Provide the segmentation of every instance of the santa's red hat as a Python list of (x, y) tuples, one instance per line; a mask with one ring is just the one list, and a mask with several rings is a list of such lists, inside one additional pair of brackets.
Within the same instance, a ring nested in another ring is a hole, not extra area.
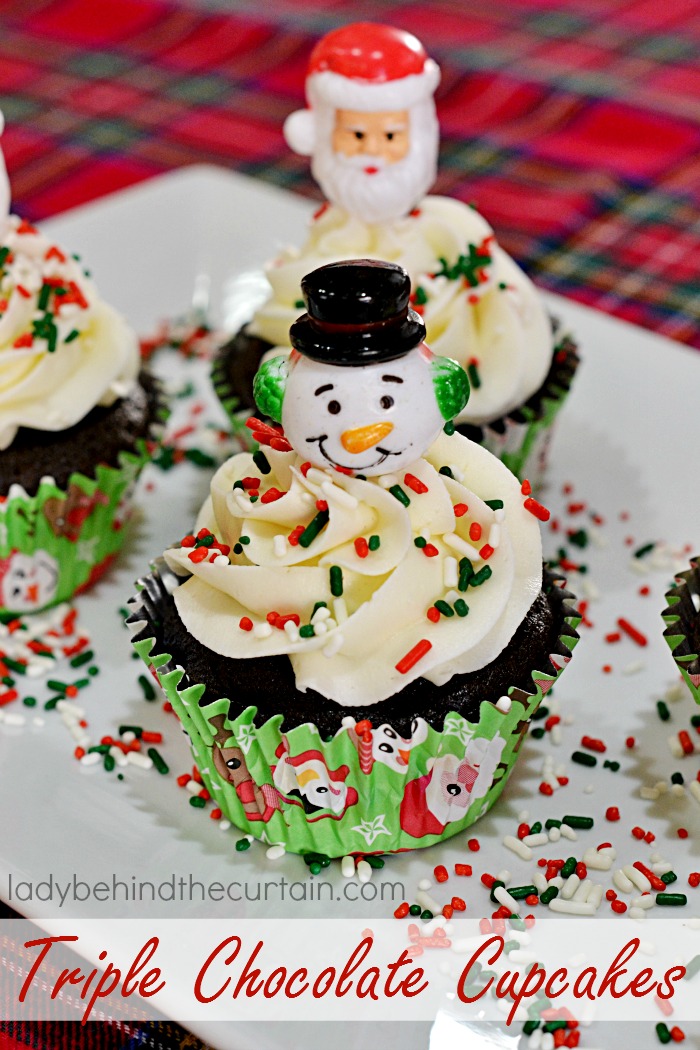
[(313, 153), (315, 146), (315, 131), (314, 108), (324, 105), (345, 109), (363, 111), (403, 110), (431, 97), (439, 83), (440, 73), (437, 64), (428, 57), (420, 41), (410, 33), (390, 26), (374, 23), (354, 23), (331, 32), (321, 39), (312, 52), (306, 82), (306, 94), (309, 108), (292, 113), (285, 122), (283, 131), (287, 142), (295, 152), (305, 155)]

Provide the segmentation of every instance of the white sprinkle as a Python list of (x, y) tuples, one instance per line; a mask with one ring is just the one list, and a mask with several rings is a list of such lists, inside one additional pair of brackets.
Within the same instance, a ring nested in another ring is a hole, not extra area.
[(555, 745), (561, 744), (562, 736), (561, 727), (559, 723), (557, 723), (551, 727), (550, 734), (551, 742)]
[(560, 831), (562, 836), (572, 841), (578, 841), (578, 836), (574, 829), (568, 825), (563, 822), (560, 827)]
[(592, 887), (587, 899), (587, 902), (593, 904), (596, 910), (597, 910), (601, 903), (603, 895), (603, 886), (600, 884), (594, 884)]
[(539, 833), (531, 834), (524, 837), (521, 841), (528, 847), (535, 847), (548, 844), (550, 840), (549, 834), (546, 832), (541, 832)]
[(690, 597), (696, 612), (700, 611), (700, 594), (695, 593), (691, 593)]
[(446, 588), (452, 588), (457, 586), (459, 577), (458, 560), (450, 556), (445, 556), (443, 564), (443, 583)]
[(126, 756), (122, 750), (115, 746), (111, 746), (108, 753), (112, 756), (117, 766), (122, 767), (127, 765), (127, 760)]
[(200, 784), (196, 780), (192, 779), (186, 783), (185, 787), (188, 793), (192, 795), (198, 795), (201, 789)]
[(532, 850), (520, 840), (510, 835), (504, 837), (502, 841), (503, 845), (524, 860), (530, 860), (532, 857)]
[(136, 738), (136, 734), (131, 730), (127, 730), (127, 731), (121, 734), (121, 738), (124, 743), (128, 744), (133, 742)]
[(512, 875), (510, 871), (506, 869), (502, 869), (495, 877), (496, 881), (500, 881), (507, 885), (511, 881)]
[(135, 751), (129, 751), (126, 756), (126, 763), (144, 769), (150, 769), (153, 765), (152, 759), (146, 754)]
[(544, 875), (541, 871), (536, 871), (532, 877), (532, 883), (536, 888), (539, 894), (542, 894), (547, 889), (548, 885), (547, 881)]
[(500, 711), (505, 714), (509, 712), (512, 706), (512, 702), (510, 697), (504, 695), (500, 697), (495, 706)]
[(330, 618), (331, 614), (328, 608), (324, 606), (320, 606), (313, 615), (310, 622), (315, 625)]
[(630, 663), (624, 666), (621, 673), (624, 675), (631, 675), (636, 674), (642, 671), (646, 668), (646, 662), (639, 660)]
[(439, 928), (446, 929), (446, 918), (440, 913), (439, 913), (421, 927), (421, 934), (424, 936), (431, 936)]
[(513, 949), (508, 956), (509, 962), (517, 963), (527, 965), (537, 961), (538, 956), (533, 952), (521, 949)]
[(559, 896), (554, 898), (548, 905), (549, 909), (556, 912), (578, 915), (591, 915), (595, 914), (596, 908), (590, 901), (576, 901), (563, 899)]
[(584, 852), (583, 861), (587, 868), (594, 870), (607, 871), (611, 868), (613, 862), (611, 857), (603, 855), (594, 849), (589, 849)]
[(449, 603), (453, 603), (458, 600), (461, 596), (458, 592), (452, 589), (445, 593), (444, 600)]
[(7, 726), (21, 726), (25, 724), (26, 720), (24, 715), (18, 713), (9, 712), (5, 713), (4, 721)]
[(633, 899), (631, 903), (632, 906), (647, 910), (656, 906), (655, 894), (650, 893), (646, 893)]
[(59, 712), (68, 714), (78, 718), (84, 717), (85, 713), (84, 709), (68, 700), (62, 700), (57, 701), (56, 708)]
[(561, 832), (559, 827), (552, 827), (549, 831), (548, 835), (549, 841), (554, 843), (559, 841), (561, 837)]
[(45, 721), (41, 716), (36, 716), (32, 719), (32, 723), (35, 727), (40, 728), (45, 725)]
[(500, 543), (501, 533), (500, 524), (494, 523), (489, 530), (488, 543), (495, 551), (497, 549)]
[(231, 827), (231, 822), (226, 819), (222, 819), (218, 824), (219, 829), (223, 832), (228, 831)]
[(274, 844), (266, 850), (266, 858), (272, 861), (277, 860), (284, 856), (286, 852), (285, 846), (281, 844)]
[(689, 788), (690, 792), (696, 800), (696, 801), (700, 802), (700, 782), (694, 779), (695, 780), (690, 781)]
[(325, 622), (321, 621), (321, 622), (315, 625), (315, 636), (322, 636), (326, 634), (328, 630), (327, 626)]
[(628, 917), (636, 921), (642, 921), (646, 919), (646, 912), (642, 909), (638, 907), (631, 906), (628, 911)]
[(520, 910), (520, 903), (512, 897), (504, 886), (497, 886), (493, 891), (493, 895), (499, 903), (509, 908), (514, 913), (519, 914)]
[(622, 869), (618, 869), (614, 872), (613, 881), (616, 887), (622, 892), (629, 893), (633, 892), (635, 888), (632, 882), (627, 877)]
[(213, 559), (214, 560), (210, 559), (210, 562), (215, 565), (220, 565), (218, 566), (226, 565), (226, 566), (230, 565), (230, 561), (227, 555), (220, 553)]
[(300, 637), (298, 628), (293, 620), (287, 620), (284, 624), (284, 630), (289, 639), (292, 644), (298, 642)]
[(99, 752), (87, 752), (80, 760), (81, 765), (86, 766), (90, 766), (95, 765), (100, 762), (102, 757)]
[(676, 702), (680, 700), (684, 700), (686, 696), (686, 688), (684, 683), (682, 680), (678, 680), (670, 685), (666, 691), (664, 697), (668, 702)]
[(422, 908), (430, 911), (434, 914), (440, 914), (442, 910), (442, 906), (436, 901), (426, 892), (426, 891), (418, 889), (415, 895), (416, 903), (420, 905)]
[(670, 788), (671, 794), (675, 797), (681, 797), (685, 795), (685, 790), (684, 785), (675, 783), (673, 783)]
[(333, 608), (335, 618), (338, 624), (341, 624), (348, 619), (348, 613), (345, 599), (342, 597), (338, 597), (334, 599)]
[(593, 885), (591, 879), (585, 879), (575, 891), (573, 895), (572, 899), (578, 901), (584, 901), (588, 900)]
[(431, 889), (433, 884), (431, 880), (427, 878), (424, 878), (419, 881), (418, 885), (418, 889), (424, 891)]
[(667, 742), (673, 756), (678, 759), (684, 757), (684, 752), (677, 735), (668, 736)]
[(355, 873), (355, 861), (353, 857), (348, 854), (341, 859), (341, 873), (344, 878), (352, 878)]
[(286, 536), (282, 534), (276, 534), (273, 539), (273, 549), (274, 555), (278, 558), (282, 558), (286, 556), (288, 549), (288, 541)]
[(365, 883), (369, 882), (372, 876), (372, 870), (373, 870), (367, 861), (361, 860), (357, 865), (356, 872), (360, 883)]
[(617, 854), (615, 847), (611, 846), (603, 846), (599, 847), (597, 853), (605, 855), (610, 856), (613, 861), (616, 858)]
[(378, 482), (381, 487), (387, 490), (393, 486), (400, 483), (400, 479), (394, 474), (379, 475)]
[(443, 541), (450, 547), (459, 553), (468, 557), (471, 559), (480, 560), (480, 555), (478, 550), (470, 544), (454, 533), (447, 533), (443, 535)]
[(657, 800), (659, 797), (659, 793), (656, 788), (647, 786), (643, 786), (640, 790), (640, 797), (645, 800)]
[(565, 900), (570, 900), (574, 895), (581, 883), (581, 880), (576, 873), (572, 873), (566, 880), (560, 892), (561, 897)]
[(523, 809), (518, 813), (517, 817), (518, 823), (526, 823), (529, 819), (529, 812), (527, 809)]
[(260, 622), (254, 626), (253, 631), (254, 638), (262, 639), (268, 638), (272, 633), (272, 626), (266, 622)]
[(584, 787), (583, 792), (586, 794), (591, 794), (594, 792), (594, 788), (592, 784), (589, 784)]

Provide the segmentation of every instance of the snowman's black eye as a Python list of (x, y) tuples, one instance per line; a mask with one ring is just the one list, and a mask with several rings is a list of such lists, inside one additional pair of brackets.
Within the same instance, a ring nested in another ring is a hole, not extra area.
[(236, 758), (232, 758), (226, 761), (226, 765), (229, 769), (234, 770), (238, 769), (241, 765), (241, 761)]
[(378, 749), (384, 753), (390, 754), (393, 753), (394, 748), (390, 744), (386, 743), (381, 743)]
[(356, 140), (361, 141), (364, 139), (365, 135), (364, 131), (359, 130), (355, 130), (354, 135)]
[(338, 414), (341, 410), (341, 406), (339, 402), (335, 400), (331, 400), (328, 404), (327, 408), (330, 414)]
[(394, 404), (394, 399), (390, 396), (386, 395), (381, 398), (380, 403), (381, 407), (385, 409), (391, 408)]

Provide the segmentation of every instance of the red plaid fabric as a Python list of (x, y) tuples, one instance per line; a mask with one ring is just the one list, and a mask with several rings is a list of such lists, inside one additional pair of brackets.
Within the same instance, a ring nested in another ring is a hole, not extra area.
[(382, 3), (268, 0), (221, 1), (219, 11), (166, 0), (4, 0), (0, 5), (0, 101), (9, 124), (3, 138), (17, 209), (35, 220), (175, 167), (202, 161), (223, 164), (309, 196), (319, 196), (305, 160), (290, 153), (281, 136), (282, 119), (302, 102), (306, 63), (313, 44), (325, 31), (350, 20), (377, 17), (415, 32), (442, 66), (443, 78), (437, 97), (443, 133), (441, 169), (436, 191), (477, 202), (506, 247), (542, 285), (700, 348), (700, 213), (700, 90), (696, 62), (700, 44), (700, 2), (691, 0), (493, 0), (488, 4), (386, 0)]

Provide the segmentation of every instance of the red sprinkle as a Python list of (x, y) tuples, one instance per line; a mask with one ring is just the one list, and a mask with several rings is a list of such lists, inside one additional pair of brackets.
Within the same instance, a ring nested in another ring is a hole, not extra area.
[(633, 749), (636, 744), (636, 739), (632, 736), (628, 736), (625, 741), (625, 745), (627, 749)]
[(587, 867), (582, 861), (576, 864), (575, 872), (579, 879), (583, 881), (587, 876)]
[(544, 795), (549, 796), (553, 795), (553, 788), (549, 783), (543, 782), (539, 786), (539, 792)]
[(687, 828), (681, 827), (677, 829), (677, 834), (680, 839), (684, 839), (688, 838), (688, 833)]
[(687, 731), (681, 730), (678, 734), (679, 744), (680, 742), (684, 754), (688, 755), (694, 753), (694, 746), (690, 737)]
[(483, 873), (480, 880), (485, 887), (491, 889), (495, 881), (495, 877), (489, 873)]
[(85, 749), (81, 747), (76, 747), (74, 754), (75, 758), (79, 760), (83, 757), (86, 753)]
[(409, 913), (409, 904), (406, 902), (402, 902), (397, 908), (394, 913), (394, 917), (398, 919), (402, 919), (406, 917)]
[(429, 491), (427, 486), (419, 479), (409, 472), (404, 477), (404, 481), (408, 488), (409, 488), (414, 492), (418, 494), (423, 494)]
[(642, 585), (639, 589), (638, 593), (642, 596), (647, 596), (650, 592), (650, 587), (647, 585)]
[(293, 546), (297, 546), (299, 542), (299, 538), (304, 531), (305, 526), (301, 525), (297, 525), (288, 536), (288, 542)]
[(328, 511), (328, 504), (326, 500), (320, 499), (315, 502), (315, 506), (318, 511), (323, 512)]
[[(432, 643), (426, 639), (422, 639), (395, 665), (397, 671), (402, 674), (406, 674), (410, 670), (425, 656), (432, 647)], [(424, 552), (427, 549), (423, 548)]]
[(475, 852), (480, 851), (480, 845), (479, 840), (475, 838), (472, 838), (467, 841), (467, 846), (470, 851)]
[(494, 552), (494, 548), (489, 544), (485, 544), (479, 551), (481, 558), (485, 560), (488, 560)]
[(427, 617), (431, 622), (436, 623), (440, 620), (440, 612), (435, 606), (431, 606), (427, 611)]
[(641, 862), (637, 861), (632, 865), (648, 879), (652, 888), (658, 892), (666, 892), (667, 888), (665, 883), (652, 871)]
[(524, 479), (521, 486), (521, 493), (526, 496), (530, 496), (532, 492), (531, 484), (528, 479)]
[(613, 665), (605, 664), (602, 668), (603, 673), (607, 674), (611, 673), (613, 669), (612, 666)]
[(354, 542), (355, 550), (359, 558), (366, 558), (369, 553), (369, 549), (367, 541), (364, 537), (358, 537)]
[(618, 914), (624, 914), (627, 910), (627, 906), (623, 900), (616, 899), (611, 902), (611, 908), (614, 912)]
[(643, 839), (645, 835), (644, 830), (638, 826), (634, 826), (631, 831), (633, 837), (639, 840)]
[(275, 487), (272, 487), (261, 495), (261, 504), (267, 504), (276, 501), (286, 494)]
[(599, 753), (604, 753), (606, 750), (606, 746), (602, 740), (585, 735), (581, 739), (581, 746)]
[(691, 887), (696, 888), (700, 883), (700, 872), (691, 872), (688, 877), (688, 882)]
[(524, 508), (532, 514), (539, 520), (544, 522), (550, 519), (551, 512), (532, 497), (527, 497), (524, 502)]
[(617, 899), (617, 893), (612, 889), (608, 889), (605, 894), (606, 900), (610, 902)]
[(456, 875), (461, 876), (471, 876), (473, 871), (472, 866), (468, 864), (462, 863), (455, 863), (454, 870)]
[(521, 823), (517, 830), (517, 838), (522, 839), (530, 834), (530, 826), (526, 823)]
[(450, 904), (445, 904), (442, 909), (442, 915), (448, 920), (452, 917), (454, 910), (453, 906)]
[(466, 911), (466, 902), (460, 897), (454, 896), (451, 901), (452, 908), (456, 911)]
[(436, 557), (439, 553), (439, 549), (432, 544), (428, 543), (421, 548), (423, 554), (427, 557)]
[(449, 877), (448, 871), (444, 865), (437, 865), (434, 870), (434, 876), (437, 881), (441, 883), (447, 881)]
[(673, 1008), (671, 1004), (668, 1000), (661, 1000), (658, 996), (654, 996), (654, 1003), (665, 1016), (671, 1016), (673, 1012)]
[(245, 490), (255, 489), (259, 489), (261, 483), (260, 479), (253, 477), (245, 477), (242, 479), (242, 483)]
[(477, 522), (473, 522), (470, 526), (469, 531), (469, 535), (470, 539), (474, 541), (478, 541), (481, 537), (482, 533), (482, 529), (481, 525)]
[(643, 647), (648, 644), (648, 640), (645, 635), (632, 625), (624, 618), (620, 617), (617, 621), (618, 626), (634, 641), (640, 646)]
[(206, 559), (210, 552), (208, 546), (202, 546), (189, 551), (188, 558), (194, 563), (199, 563)]
[(306, 477), (308, 472), (312, 465), (310, 462), (307, 461), (300, 466), (300, 470), (303, 476)]
[(239, 620), (239, 628), (243, 630), (248, 632), (253, 630), (253, 622), (249, 617), (245, 616)]
[(461, 517), (468, 512), (468, 505), (463, 503), (459, 503), (453, 506), (453, 510), (456, 517)]
[(613, 822), (620, 820), (620, 813), (618, 807), (612, 806), (606, 809), (605, 815), (607, 820)]
[(682, 1029), (678, 1026), (673, 1026), (670, 1030), (670, 1034), (673, 1041), (678, 1042), (682, 1042), (685, 1038), (685, 1034)]
[(618, 632), (612, 632), (604, 636), (606, 643), (611, 644), (618, 643), (621, 639), (621, 634)]

